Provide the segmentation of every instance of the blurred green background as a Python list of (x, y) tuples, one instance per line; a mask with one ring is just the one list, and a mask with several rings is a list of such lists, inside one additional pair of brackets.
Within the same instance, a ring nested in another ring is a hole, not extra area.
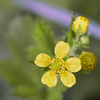
[[(14, 65), (19, 66), (16, 70), (17, 70), (19, 74), (23, 67), (27, 73), (22, 74), (28, 75), (31, 77), (32, 74), (30, 73), (34, 73), (34, 75), (36, 75), (35, 71), (31, 72), (27, 72), (26, 70), (27, 70), (32, 69), (33, 66), (28, 63), (23, 64), (26, 61), (31, 58), (31, 59), (34, 59), (36, 55), (32, 58), (31, 55), (30, 55), (29, 59), (25, 53), (27, 48), (31, 48), (30, 46), (35, 44), (31, 34), (33, 32), (36, 18), (37, 17), (41, 18), (41, 17), (30, 12), (21, 7), (15, 5), (15, 4), (8, 0), (0, 0), (0, 61), (4, 63), (5, 66), (13, 66)], [(93, 37), (91, 37), (89, 46), (91, 48), (86, 50), (89, 51), (94, 52), (98, 59), (98, 63), (96, 69), (89, 74), (81, 74), (79, 73), (75, 74), (77, 79), (77, 81), (76, 85), (71, 88), (67, 89), (68, 90), (63, 93), (63, 100), (100, 100), (100, 54), (100, 41)], [(37, 0), (39, 1), (59, 7), (62, 9), (66, 10), (68, 9), (79, 13), (89, 17), (98, 22), (99, 24), (100, 22), (100, 8), (99, 3), (100, 5), (100, 0), (54, 0)], [(12, 95), (10, 95), (13, 89), (14, 88), (10, 85), (9, 84), (6, 79), (1, 77), (0, 80), (0, 100), (24, 100), (20, 98)], [(63, 31), (67, 31), (69, 27), (65, 27), (61, 25), (59, 25), (53, 22), (48, 21), (50, 20), (45, 20), (48, 25), (52, 28), (54, 35), (59, 40), (62, 36), (62, 39), (64, 35)], [(9, 67), (8, 68), (8, 69), (5, 67), (5, 69), (1, 69), (1, 71), (5, 71), (5, 72), (9, 70), (9, 73), (11, 73)], [(39, 75), (39, 77), (38, 81), (41, 78), (42, 74), (41, 70)], [(11, 59), (13, 62), (13, 65), (12, 64), (12, 63), (8, 62), (7, 59)], [(38, 88), (44, 86), (41, 84), (40, 83)], [(38, 53), (37, 49), (35, 48), (34, 52)], [(33, 84), (34, 78), (37, 82), (37, 78), (36, 80), (35, 77), (32, 77), (33, 79)], [(35, 100), (43, 100), (41, 99), (32, 99)], [(27, 66), (32, 66), (28, 69)], [(16, 76), (16, 80), (20, 81), (22, 80), (18, 80)], [(37, 67), (35, 70), (39, 70)], [(5, 77), (8, 75), (4, 74)], [(26, 81), (26, 83), (30, 85), (30, 83), (27, 83)], [(21, 65), (18, 64), (22, 64), (22, 68)], [(16, 84), (13, 85), (17, 86)], [(52, 95), (53, 94), (49, 95), (52, 96)]]

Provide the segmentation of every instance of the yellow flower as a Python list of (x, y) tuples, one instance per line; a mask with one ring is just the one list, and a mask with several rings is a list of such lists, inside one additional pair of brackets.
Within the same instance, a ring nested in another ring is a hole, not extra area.
[(73, 23), (73, 31), (77, 34), (81, 35), (85, 33), (87, 31), (89, 23), (88, 19), (84, 17), (80, 16), (78, 17), (77, 17), (75, 21)]
[[(70, 49), (69, 44), (62, 41), (61, 41), (57, 43), (55, 47), (55, 51), (54, 49), (55, 55), (56, 57), (52, 59), (46, 54), (42, 53), (41, 53), (38, 55), (37, 56), (35, 60), (35, 64), (40, 67), (45, 67), (49, 66), (50, 70), (44, 74), (41, 80), (44, 85), (45, 83), (48, 87), (52, 87), (56, 85), (57, 83), (57, 74), (59, 74), (61, 82), (66, 86), (68, 87), (72, 87), (76, 82), (76, 78), (75, 78), (74, 74), (70, 73), (73, 72), (78, 72), (81, 68), (81, 62), (79, 58), (75, 57), (69, 58), (64, 62), (63, 58), (67, 55)], [(68, 70), (65, 70), (66, 69)]]

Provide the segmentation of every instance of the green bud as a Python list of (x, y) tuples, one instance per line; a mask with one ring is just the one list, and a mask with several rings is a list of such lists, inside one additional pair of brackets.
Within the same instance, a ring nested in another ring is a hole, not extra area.
[(81, 37), (81, 42), (84, 44), (89, 44), (89, 36), (84, 35), (84, 36)]

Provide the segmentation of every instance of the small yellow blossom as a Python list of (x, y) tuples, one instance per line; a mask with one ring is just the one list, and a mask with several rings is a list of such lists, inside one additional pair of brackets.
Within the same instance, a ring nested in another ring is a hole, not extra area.
[(84, 17), (80, 16), (78, 17), (77, 17), (75, 21), (73, 23), (73, 31), (77, 34), (81, 35), (85, 33), (87, 31), (89, 23), (88, 19)]
[(52, 87), (56, 85), (57, 83), (57, 74), (59, 74), (61, 82), (66, 86), (68, 87), (72, 87), (76, 82), (76, 79), (73, 73), (72, 75), (72, 72), (78, 72), (81, 68), (81, 62), (79, 58), (75, 57), (69, 58), (65, 61), (63, 59), (68, 53), (70, 49), (70, 48), (69, 44), (62, 41), (61, 41), (57, 43), (55, 47), (55, 51), (54, 49), (55, 55), (56, 57), (52, 59), (46, 54), (45, 53), (41, 53), (38, 55), (37, 56), (35, 60), (35, 64), (40, 67), (48, 67), (51, 69), (43, 75), (41, 81), (42, 83), (47, 85), (48, 87)]

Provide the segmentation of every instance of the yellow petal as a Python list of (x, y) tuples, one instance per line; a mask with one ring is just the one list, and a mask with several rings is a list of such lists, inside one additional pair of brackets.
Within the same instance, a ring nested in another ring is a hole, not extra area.
[(68, 70), (72, 72), (78, 72), (81, 68), (81, 62), (79, 58), (75, 57), (71, 58), (70, 58), (65, 61), (65, 66), (67, 69)]
[(75, 77), (73, 73), (72, 75), (72, 73), (68, 71), (63, 71), (65, 72), (60, 73), (60, 79), (63, 84), (68, 87), (72, 87), (76, 82), (76, 78)]
[(50, 56), (46, 55), (48, 54), (41, 53), (38, 55), (37, 56), (35, 60), (35, 64), (40, 67), (46, 67), (50, 64), (51, 60)]
[(57, 83), (57, 76), (53, 71), (49, 71), (47, 72), (43, 75), (41, 80), (44, 85), (45, 83), (48, 87), (52, 87), (56, 85)]
[(80, 24), (83, 34), (82, 32), (83, 35), (87, 30), (87, 28), (89, 24), (89, 22), (87, 18), (80, 16), (78, 16), (74, 22), (73, 25), (73, 30), (76, 31), (79, 27)]
[(56, 57), (60, 58), (64, 58), (67, 54), (68, 53), (70, 48), (69, 44), (64, 42), (65, 41), (61, 41), (57, 43), (55, 47), (55, 53)]
[(87, 18), (83, 17), (82, 18), (81, 23), (81, 27), (84, 34), (87, 30), (87, 26), (89, 25), (89, 22)]

